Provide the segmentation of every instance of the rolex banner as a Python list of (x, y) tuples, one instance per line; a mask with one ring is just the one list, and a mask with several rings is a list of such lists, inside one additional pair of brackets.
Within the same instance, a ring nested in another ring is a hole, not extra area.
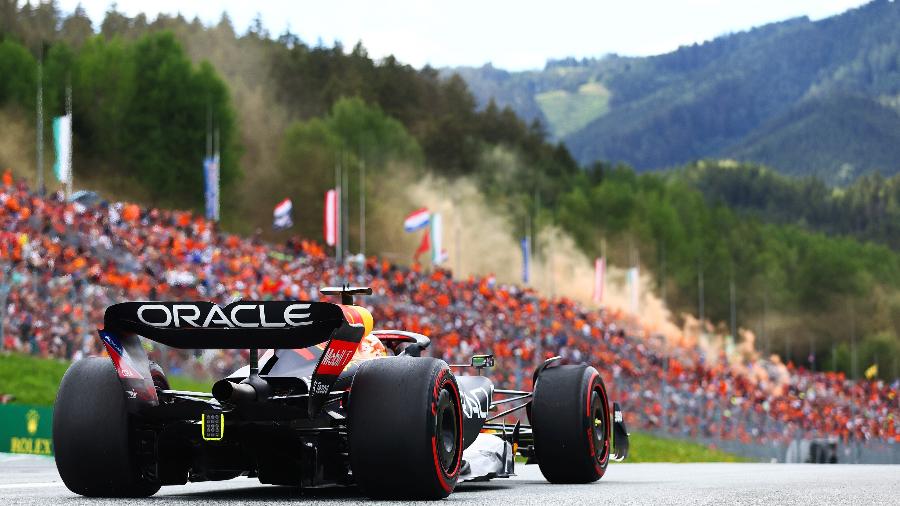
[(52, 420), (53, 408), (44, 406), (10, 405), (0, 405), (0, 453), (13, 453), (42, 455), (49, 456), (53, 454), (52, 443)]

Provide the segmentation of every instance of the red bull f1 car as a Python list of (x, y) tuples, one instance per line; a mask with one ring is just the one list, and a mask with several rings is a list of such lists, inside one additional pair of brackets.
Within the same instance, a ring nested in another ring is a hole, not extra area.
[[(99, 334), (111, 360), (97, 356), (75, 362), (63, 377), (56, 400), (53, 427), (56, 463), (62, 480), (71, 491), (85, 496), (136, 497), (153, 495), (161, 486), (248, 476), (265, 483), (309, 488), (339, 485), (356, 486), (369, 497), (436, 499), (448, 496), (460, 481), (511, 477), (517, 455), (537, 463), (544, 476), (552, 483), (588, 483), (602, 478), (610, 459), (624, 459), (629, 445), (619, 406), (611, 405), (598, 370), (588, 365), (563, 365), (559, 359), (548, 360), (535, 370), (533, 392), (498, 389), (481, 372), (494, 364), (492, 355), (474, 355), (469, 364), (453, 365), (421, 354), (431, 344), (427, 336), (406, 331), (374, 330), (370, 311), (352, 304), (354, 296), (372, 293), (367, 287), (323, 288), (322, 294), (341, 297), (341, 303), (286, 301), (238, 301), (223, 307), (209, 302), (127, 302), (108, 307)], [(172, 390), (161, 368), (150, 360), (140, 338), (183, 349), (248, 349), (249, 364), (213, 384), (210, 393)]]

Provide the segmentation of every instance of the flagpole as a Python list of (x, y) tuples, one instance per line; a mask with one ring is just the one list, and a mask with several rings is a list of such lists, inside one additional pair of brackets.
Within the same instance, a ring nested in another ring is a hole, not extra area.
[[(350, 198), (349, 191), (349, 168), (345, 171), (343, 167), (345, 160), (344, 152), (342, 150), (341, 157), (342, 183), (341, 220), (341, 238), (343, 242), (342, 246), (342, 250), (345, 256), (351, 252), (349, 242), (350, 236), (349, 232), (350, 218), (349, 212), (350, 210), (349, 202)], [(346, 202), (346, 213), (343, 209)]]
[(461, 234), (460, 213), (458, 205), (454, 201), (454, 207), (455, 213), (454, 220), (455, 225), (454, 236), (454, 241), (455, 257), (454, 261), (455, 265), (455, 271), (456, 279), (461, 279), (461, 243), (460, 238)]
[(704, 309), (704, 279), (703, 266), (702, 261), (698, 261), (698, 315), (701, 325), (701, 335), (703, 332)]
[(809, 367), (812, 372), (816, 372), (816, 355), (815, 350), (816, 352), (815, 341), (815, 335), (811, 333), (810, 338), (810, 348), (809, 363)]
[(212, 124), (212, 112), (211, 105), (208, 101), (207, 114), (207, 120), (206, 143), (206, 158), (211, 158), (213, 155)]
[(635, 271), (639, 262), (636, 254), (633, 237), (629, 237), (628, 245), (629, 263), (629, 269), (627, 275), (628, 285), (629, 291), (628, 295), (629, 299), (629, 310), (633, 313), (637, 313), (636, 301), (637, 285), (639, 276), (639, 272)]
[(606, 297), (606, 274), (609, 269), (609, 261), (606, 257), (606, 237), (603, 237), (600, 241), (600, 260), (603, 264), (603, 270), (602, 275), (600, 278), (600, 299), (596, 302), (603, 303), (603, 298)]
[(770, 352), (770, 343), (767, 326), (768, 298), (768, 284), (767, 282), (764, 288), (763, 306), (762, 325), (762, 335), (765, 348), (767, 356)]
[(837, 363), (836, 348), (836, 344), (832, 343), (831, 351), (832, 365), (832, 371), (836, 373), (837, 371)]
[[(852, 298), (849, 302), (850, 308), (850, 319), (851, 333), (850, 337), (851, 343), (850, 348), (851, 364), (850, 373), (851, 379), (857, 379), (857, 365), (856, 342), (855, 306)], [(855, 388), (851, 388), (850, 410), (851, 416), (851, 420), (855, 421), (856, 415), (856, 409)], [(853, 461), (855, 464), (857, 455), (854, 450)], [(856, 437), (855, 434), (851, 434), (855, 445), (856, 441)]]
[(335, 233), (334, 237), (335, 241), (335, 260), (337, 265), (340, 265), (342, 256), (340, 235), (341, 233), (340, 221), (341, 211), (340, 201), (341, 197), (341, 168), (340, 161), (337, 159), (335, 166), (335, 206), (336, 210), (335, 223)]
[(549, 254), (550, 277), (551, 291), (551, 299), (556, 299), (555, 286), (555, 271), (553, 251), (551, 250)]
[(361, 157), (360, 164), (360, 253), (365, 257), (366, 243), (366, 227), (365, 204), (366, 195), (365, 176), (365, 159)]
[(219, 223), (220, 217), (220, 186), (221, 174), (220, 141), (220, 131), (218, 126), (216, 126), (214, 136), (214, 151), (215, 175), (214, 181), (215, 185), (215, 193), (214, 212), (215, 222)]
[(730, 279), (729, 287), (730, 291), (730, 329), (732, 337), (736, 342), (737, 339), (736, 330), (736, 286), (734, 281), (733, 272), (732, 273)]
[(36, 127), (37, 155), (37, 189), (40, 195), (44, 195), (44, 174), (43, 151), (43, 104), (42, 81), (42, 58), (38, 61), (37, 74), (37, 123)]
[[(547, 255), (550, 271), (550, 282), (551, 298), (556, 299), (556, 278), (554, 258), (554, 251), (552, 248), (548, 248)], [(556, 225), (554, 219), (555, 221), (556, 216), (555, 212), (551, 214), (550, 220), (548, 224), (549, 228), (551, 229)], [(541, 194), (537, 193), (538, 200)]]
[[(538, 187), (536, 185), (535, 189), (534, 204), (534, 214), (533, 225), (535, 232), (535, 236), (539, 229), (539, 222), (541, 203), (540, 199), (540, 195)], [(533, 256), (537, 255), (538, 248), (536, 248), (536, 244), (532, 244), (532, 252)]]
[(523, 284), (529, 284), (530, 280), (530, 264), (531, 258), (529, 258), (532, 254), (532, 223), (530, 213), (526, 217), (526, 229), (525, 238), (526, 244), (523, 248), (524, 263), (523, 278)]
[(66, 89), (66, 112), (70, 119), (69, 124), (70, 136), (69, 140), (70, 148), (68, 154), (68, 171), (66, 185), (66, 195), (67, 199), (71, 198), (72, 190), (74, 166), (73, 162), (74, 140), (74, 119), (72, 113), (72, 95), (71, 84), (69, 80)]
[(661, 242), (661, 251), (659, 283), (660, 296), (664, 305), (666, 304), (666, 247), (665, 238)]
[(556, 298), (555, 285), (555, 271), (553, 250), (552, 248), (548, 250), (548, 265), (550, 276), (549, 280), (550, 284), (551, 300)]

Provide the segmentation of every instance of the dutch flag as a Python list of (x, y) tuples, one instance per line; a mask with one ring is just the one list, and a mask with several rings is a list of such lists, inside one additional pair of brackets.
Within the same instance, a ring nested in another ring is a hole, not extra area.
[(286, 198), (275, 207), (273, 213), (273, 226), (276, 230), (290, 228), (293, 224), (291, 216), (292, 206), (292, 202), (290, 199)]
[(409, 214), (404, 221), (404, 230), (407, 232), (414, 232), (424, 228), (429, 225), (431, 215), (427, 208), (421, 208)]

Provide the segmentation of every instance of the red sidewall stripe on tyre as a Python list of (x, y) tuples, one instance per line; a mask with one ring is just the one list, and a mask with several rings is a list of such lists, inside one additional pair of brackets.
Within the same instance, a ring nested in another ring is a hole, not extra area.
[[(445, 385), (449, 385), (455, 397), (457, 410), (457, 425), (459, 437), (456, 452), (457, 458), (453, 470), (446, 475), (451, 478), (457, 474), (461, 463), (462, 447), (463, 442), (462, 435), (462, 420), (460, 398), (459, 392), (455, 383), (452, 379), (446, 378), (448, 370), (442, 369), (436, 378), (432, 406), (432, 412), (436, 417), (436, 406), (439, 393)], [(443, 489), (448, 493), (452, 492), (452, 488), (444, 476), (445, 472), (440, 463), (436, 443), (436, 435), (432, 435), (432, 445), (433, 459), (438, 480)]]
[[(595, 379), (599, 379), (599, 373), (595, 371), (591, 376), (589, 380), (586, 398), (586, 412), (590, 418), (587, 434), (591, 458), (596, 471), (602, 476), (605, 472), (602, 466), (608, 458), (609, 454), (609, 417), (608, 400), (604, 388), (599, 384), (594, 389), (594, 383)], [(594, 446), (592, 424), (594, 423), (591, 408), (591, 395), (595, 390), (599, 390), (603, 402), (604, 428), (605, 435), (604, 440), (604, 447), (602, 450), (602, 458), (595, 458), (596, 454), (596, 450)]]

